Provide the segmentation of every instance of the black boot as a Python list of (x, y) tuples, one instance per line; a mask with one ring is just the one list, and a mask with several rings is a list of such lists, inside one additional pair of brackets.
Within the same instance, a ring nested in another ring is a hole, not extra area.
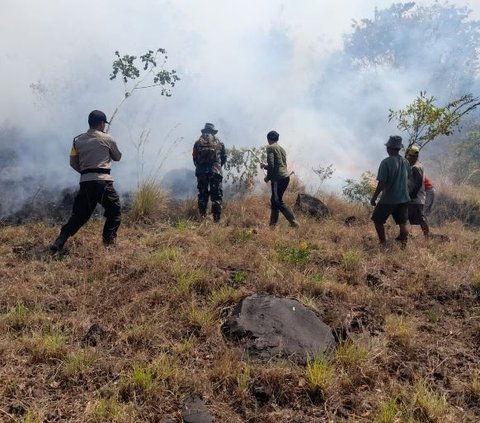
[(289, 222), (291, 227), (299, 227), (299, 224), (292, 210), (288, 206), (284, 205), (285, 206), (282, 206), (280, 210), (285, 217), (288, 221)]
[(62, 250), (64, 245), (68, 238), (69, 237), (62, 233), (60, 233), (60, 234), (51, 245), (50, 247), (50, 251), (55, 252)]
[(271, 209), (270, 221), (269, 224), (270, 226), (274, 226), (277, 224), (279, 216), (279, 210), (277, 209)]
[(109, 239), (103, 239), (103, 243), (104, 247), (108, 249), (115, 248), (116, 246), (116, 239), (117, 238), (113, 237)]
[(215, 223), (216, 223), (220, 222), (221, 216), (221, 215), (217, 213), (213, 215), (213, 219)]

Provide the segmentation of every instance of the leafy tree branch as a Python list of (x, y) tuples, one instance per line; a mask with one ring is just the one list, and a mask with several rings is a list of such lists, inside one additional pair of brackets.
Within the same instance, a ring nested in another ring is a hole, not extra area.
[(469, 94), (463, 95), (444, 106), (437, 106), (435, 97), (427, 95), (426, 91), (421, 91), (419, 96), (410, 104), (403, 109), (394, 111), (390, 108), (389, 115), (389, 121), (396, 121), (398, 130), (405, 131), (408, 135), (408, 147), (415, 144), (421, 149), (429, 143), (439, 136), (450, 136), (458, 126), (463, 118), (478, 107), (480, 104), (480, 99)]
[(242, 148), (238, 149), (234, 147), (226, 150), (228, 159), (225, 165), (226, 176), (225, 179), (231, 181), (233, 185), (238, 188), (240, 192), (246, 192), (250, 191), (254, 188), (260, 164), (266, 161), (266, 152), (264, 148), (253, 147), (247, 148)]
[(121, 55), (118, 50), (115, 53), (116, 58), (112, 65), (112, 72), (109, 79), (113, 80), (120, 76), (122, 80), (124, 88), (124, 97), (115, 109), (111, 117), (110, 122), (111, 123), (126, 100), (137, 90), (158, 87), (161, 89), (161, 95), (171, 97), (171, 90), (180, 79), (174, 69), (170, 70), (164, 69), (168, 58), (166, 50), (159, 47), (156, 51), (150, 49), (144, 54), (139, 57), (131, 55)]

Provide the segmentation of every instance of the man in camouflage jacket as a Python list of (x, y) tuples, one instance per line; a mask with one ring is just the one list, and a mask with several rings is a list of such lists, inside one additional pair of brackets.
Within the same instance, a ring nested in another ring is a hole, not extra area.
[(206, 123), (204, 128), (201, 130), (202, 134), (199, 139), (195, 142), (192, 155), (194, 164), (196, 168), (195, 175), (197, 177), (198, 199), (198, 209), (202, 218), (206, 216), (208, 202), (209, 196), (212, 204), (211, 209), (215, 223), (219, 221), (221, 217), (223, 196), (222, 185), (223, 178), (222, 169), (226, 161), (225, 145), (216, 137), (217, 131), (212, 123)]

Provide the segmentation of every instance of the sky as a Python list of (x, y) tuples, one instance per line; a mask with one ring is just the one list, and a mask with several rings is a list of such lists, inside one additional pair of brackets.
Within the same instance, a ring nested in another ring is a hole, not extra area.
[[(172, 97), (162, 97), (157, 89), (139, 91), (125, 103), (110, 130), (125, 156), (113, 171), (119, 189), (130, 190), (144, 177), (153, 174), (160, 178), (169, 173), (188, 175), (177, 183), (194, 190), (195, 183), (183, 169), (192, 171), (191, 148), (205, 122), (213, 122), (219, 130), (218, 135), (227, 147), (264, 146), (266, 133), (273, 128), (280, 133), (280, 142), (287, 150), (290, 166), (306, 183), (316, 185), (312, 169), (332, 164), (335, 169), (334, 177), (326, 185), (336, 190), (346, 178), (357, 178), (366, 170), (375, 170), (385, 153), (383, 144), (394, 129), (387, 122), (388, 108), (400, 106), (413, 96), (409, 90), (402, 98), (403, 86), (397, 83), (395, 101), (387, 101), (381, 96), (372, 100), (385, 109), (385, 115), (377, 118), (385, 123), (382, 131), (361, 134), (368, 137), (369, 155), (358, 141), (356, 128), (345, 123), (359, 119), (351, 106), (342, 116), (341, 107), (334, 107), (335, 112), (324, 106), (333, 100), (313, 101), (312, 87), (321, 79), (330, 55), (341, 48), (345, 33), (351, 31), (352, 19), (372, 18), (375, 8), (388, 8), (393, 1), (379, 0), (206, 0), (201, 2), (193, 0), (96, 0), (0, 0), (0, 77), (3, 84), (0, 99), (0, 127), (18, 128), (9, 148), (18, 148), (23, 161), (21, 172), (34, 175), (33, 185), (76, 185), (79, 176), (68, 167), (68, 155), (73, 137), (87, 130), (86, 118), (90, 110), (100, 109), (110, 116), (123, 97), (123, 87), (120, 80), (109, 80), (114, 53), (140, 55), (150, 49), (165, 48), (168, 53), (167, 69), (177, 69), (181, 80), (172, 91)], [(472, 18), (480, 20), (480, 1), (455, 0), (454, 5), (472, 8)], [(342, 82), (339, 92), (350, 89)], [(417, 4), (433, 4), (429, 0)]]

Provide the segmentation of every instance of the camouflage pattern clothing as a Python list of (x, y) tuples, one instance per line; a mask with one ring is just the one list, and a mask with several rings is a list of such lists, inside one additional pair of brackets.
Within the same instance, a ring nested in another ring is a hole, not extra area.
[(213, 134), (204, 132), (194, 144), (192, 155), (194, 164), (196, 168), (195, 174), (197, 178), (198, 198), (198, 207), (201, 217), (206, 215), (209, 196), (212, 203), (212, 212), (215, 222), (219, 220), (221, 215), (223, 194), (222, 185), (223, 178), (222, 169), (226, 161), (225, 145)]
[(195, 142), (192, 155), (194, 164), (196, 168), (195, 176), (200, 176), (210, 174), (216, 174), (222, 177), (222, 168), (226, 161), (225, 145), (214, 135), (209, 133), (203, 133), (197, 141)]

